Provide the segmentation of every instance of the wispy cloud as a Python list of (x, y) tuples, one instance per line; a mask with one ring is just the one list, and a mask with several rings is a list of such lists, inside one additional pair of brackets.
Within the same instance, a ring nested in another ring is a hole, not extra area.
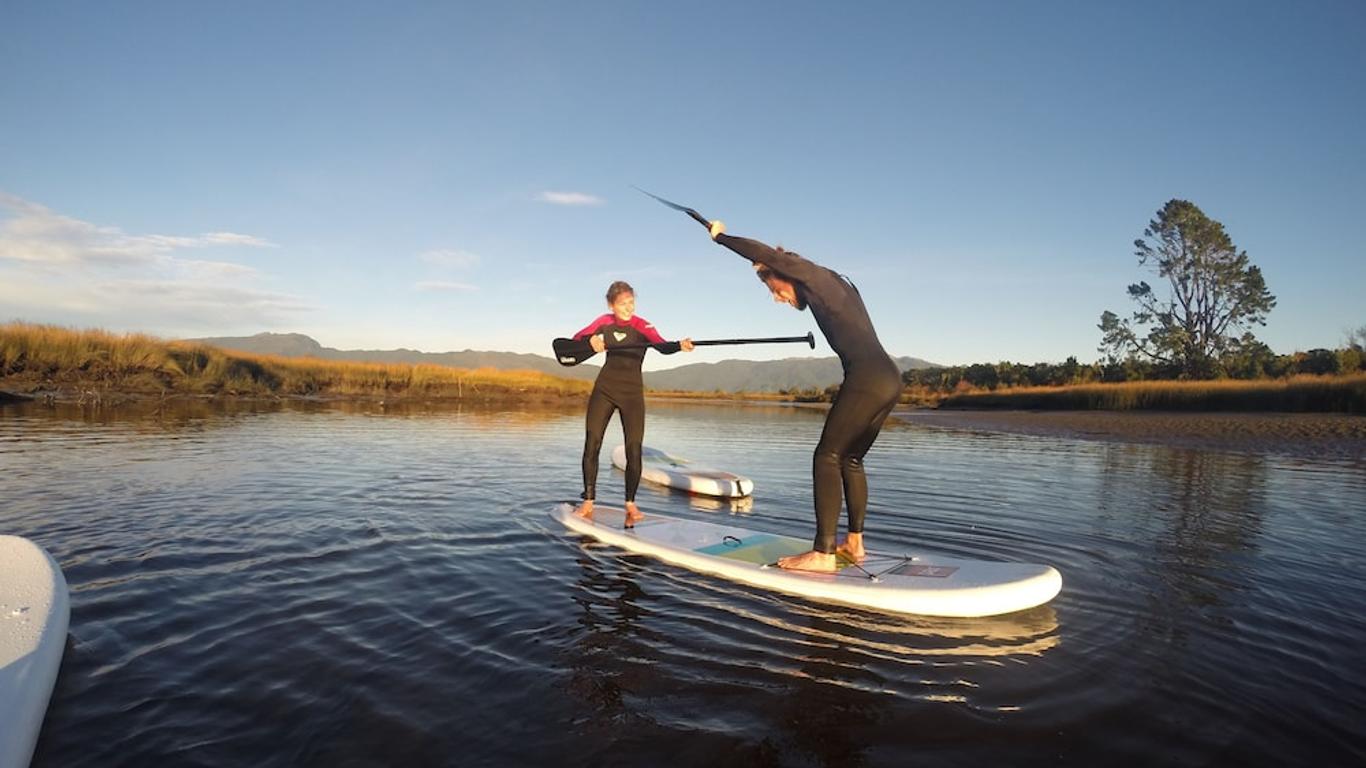
[(417, 282), (414, 286), (417, 290), (427, 292), (471, 292), (479, 290), (477, 286), (463, 282), (431, 280)]
[(544, 191), (537, 196), (538, 200), (556, 205), (571, 206), (592, 206), (601, 205), (604, 201), (600, 198), (590, 194), (578, 192)]
[(462, 269), (467, 269), (476, 265), (480, 260), (478, 255), (467, 251), (452, 249), (434, 249), (419, 254), (419, 259), (427, 263), (443, 267)]
[(465, 276), (479, 264), (481, 258), (476, 254), (465, 250), (450, 248), (428, 250), (417, 255), (420, 260), (432, 266), (428, 277), (413, 284), (414, 289), (421, 292), (467, 293), (477, 291), (478, 286), (465, 280)]
[(275, 247), (273, 243), (258, 237), (228, 232), (213, 232), (195, 236), (181, 236), (154, 234), (129, 234), (116, 227), (101, 226), (57, 213), (43, 206), (0, 191), (0, 208), (12, 212), (0, 225), (0, 259), (49, 265), (78, 264), (112, 266), (146, 264), (166, 258), (174, 251), (218, 246)]
[(227, 324), (271, 327), (298, 313), (314, 310), (306, 300), (261, 288), (262, 275), (255, 267), (223, 260), (183, 258), (180, 254), (187, 250), (219, 248), (272, 248), (276, 245), (260, 237), (222, 231), (190, 236), (128, 233), (118, 227), (102, 226), (63, 214), (0, 190), (0, 302), (9, 318), (139, 329), (154, 333), (203, 331), (211, 333)]

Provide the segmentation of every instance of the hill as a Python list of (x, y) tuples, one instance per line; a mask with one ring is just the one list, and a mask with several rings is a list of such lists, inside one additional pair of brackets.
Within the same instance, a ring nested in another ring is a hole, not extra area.
[(261, 333), (247, 337), (225, 337), (186, 339), (218, 347), (261, 355), (276, 355), (286, 357), (312, 357), (320, 359), (371, 362), (393, 364), (430, 364), (470, 369), (487, 368), (502, 370), (530, 370), (576, 380), (591, 380), (596, 377), (599, 367), (587, 364), (574, 367), (563, 367), (551, 357), (532, 354), (471, 350), (437, 353), (431, 353), (402, 348), (391, 350), (341, 350), (324, 346), (309, 336), (296, 333), (281, 334)]
[[(647, 387), (652, 389), (686, 391), (766, 392), (797, 389), (823, 389), (842, 380), (842, 370), (838, 357), (792, 358), (769, 361), (726, 360), (721, 362), (688, 364), (664, 371), (645, 372), (644, 379)], [(902, 370), (936, 367), (926, 361), (911, 357), (894, 358)]]
[[(396, 364), (432, 364), (472, 369), (529, 370), (577, 380), (593, 380), (600, 368), (590, 363), (565, 368), (549, 356), (521, 353), (467, 350), (455, 352), (431, 353), (407, 349), (383, 350), (341, 350), (323, 346), (311, 337), (301, 334), (260, 333), (253, 336), (188, 339), (222, 348), (257, 354)], [(838, 358), (831, 356), (819, 358), (792, 358), (768, 361), (726, 360), (721, 362), (688, 364), (670, 370), (645, 372), (645, 386), (655, 389), (681, 391), (772, 392), (788, 389), (821, 389), (841, 381), (842, 374)], [(902, 370), (937, 367), (932, 363), (913, 357), (895, 358)]]

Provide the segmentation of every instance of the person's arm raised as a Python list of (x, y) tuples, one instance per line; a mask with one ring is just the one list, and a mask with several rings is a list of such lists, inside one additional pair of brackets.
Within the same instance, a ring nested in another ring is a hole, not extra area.
[(764, 265), (794, 281), (809, 284), (820, 275), (823, 268), (795, 254), (774, 248), (757, 240), (732, 236), (724, 233), (724, 223), (715, 220), (709, 230), (714, 241), (728, 248), (747, 260)]

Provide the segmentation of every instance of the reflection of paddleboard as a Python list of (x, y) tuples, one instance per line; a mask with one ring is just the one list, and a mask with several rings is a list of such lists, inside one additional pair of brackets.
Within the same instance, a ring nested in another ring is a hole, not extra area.
[(39, 734), (64, 651), (69, 615), (68, 589), (60, 568), (47, 552), (28, 539), (12, 536), (0, 536), (0, 766), (28, 766)]
[[(642, 450), (642, 479), (697, 494), (722, 497), (745, 497), (753, 493), (753, 481), (749, 478), (728, 472), (697, 465), (687, 459), (671, 455), (661, 450), (645, 446)], [(625, 445), (619, 445), (613, 450), (612, 459), (614, 467), (624, 470), (626, 466)]]
[(631, 529), (623, 529), (624, 510), (595, 505), (592, 522), (573, 515), (573, 506), (562, 504), (552, 509), (549, 515), (571, 530), (632, 552), (651, 555), (680, 566), (749, 584), (815, 599), (887, 611), (928, 616), (975, 617), (1004, 614), (1031, 608), (1050, 601), (1061, 589), (1061, 574), (1048, 565), (976, 561), (925, 555), (893, 556), (871, 552), (858, 567), (843, 562), (838, 573), (826, 574), (784, 570), (770, 565), (780, 557), (810, 551), (811, 541), (707, 522), (681, 519), (650, 513)]

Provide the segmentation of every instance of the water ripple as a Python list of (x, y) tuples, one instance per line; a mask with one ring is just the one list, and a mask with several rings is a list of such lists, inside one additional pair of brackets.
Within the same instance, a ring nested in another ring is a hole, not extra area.
[[(1366, 567), (1366, 472), (1351, 463), (888, 425), (867, 460), (870, 487), (869, 540), (874, 549), (1054, 563), (1064, 574), (1063, 592), (1048, 606), (1004, 617), (958, 620), (902, 617), (819, 603), (706, 577), (566, 534), (545, 511), (578, 493), (581, 412), (413, 411), (270, 407), (131, 419), (5, 407), (0, 430), (0, 527), (39, 540), (61, 561), (72, 591), (71, 637), (34, 766), (180, 765), (826, 764), (900, 765), (911, 755), (958, 764), (996, 763), (1007, 748), (1013, 764), (1115, 762), (1294, 764), (1311, 745), (1330, 763), (1360, 763), (1366, 735), (1351, 703), (1366, 701), (1366, 677), (1354, 671), (1359, 638), (1366, 635), (1366, 585), (1347, 576)], [(808, 409), (661, 405), (652, 408), (646, 441), (756, 479), (755, 499), (732, 506), (645, 485), (639, 497), (645, 510), (804, 536), (811, 534), (810, 457), (824, 414)], [(615, 501), (623, 475), (603, 467), (599, 496)]]

